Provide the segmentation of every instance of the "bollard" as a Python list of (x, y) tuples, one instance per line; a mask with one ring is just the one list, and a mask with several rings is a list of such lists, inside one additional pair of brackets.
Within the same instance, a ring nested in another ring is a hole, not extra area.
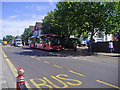
[(24, 69), (23, 68), (19, 68), (18, 73), (17, 71), (18, 75), (17, 77), (17, 81), (16, 85), (17, 83), (16, 88), (18, 90), (28, 90), (26, 86), (25, 85), (25, 79), (24, 81), (25, 76), (23, 75), (24, 73)]

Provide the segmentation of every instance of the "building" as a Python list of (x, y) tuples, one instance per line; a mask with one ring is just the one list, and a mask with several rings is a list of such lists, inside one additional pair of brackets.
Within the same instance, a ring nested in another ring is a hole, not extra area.
[[(101, 31), (97, 31), (93, 37), (94, 38), (102, 38), (104, 42), (105, 41), (114, 41), (114, 35), (112, 34), (105, 34), (105, 32)], [(88, 38), (89, 39), (90, 39), (91, 33), (89, 33)]]
[(33, 33), (35, 30), (35, 26), (29, 26), (29, 28)]
[(42, 33), (41, 29), (42, 27), (42, 23), (44, 22), (36, 22), (35, 25), (35, 29), (34, 27), (35, 31), (33, 32), (33, 36), (37, 36), (41, 34)]

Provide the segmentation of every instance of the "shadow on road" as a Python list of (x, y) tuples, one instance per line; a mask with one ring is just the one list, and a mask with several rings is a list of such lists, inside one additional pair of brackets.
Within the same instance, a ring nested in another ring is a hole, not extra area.
[(57, 52), (59, 51), (50, 51), (42, 50), (34, 49), (27, 47), (23, 47), (21, 52), (18, 52), (14, 54), (29, 56), (33, 56), (44, 57), (52, 57), (50, 56), (59, 57), (68, 57), (73, 56), (73, 57), (77, 56), (75, 57), (80, 56), (86, 56), (97, 55), (93, 52), (87, 52), (87, 51), (86, 47), (85, 49), (79, 49), (76, 51), (72, 50), (74, 49), (70, 49), (63, 51)]

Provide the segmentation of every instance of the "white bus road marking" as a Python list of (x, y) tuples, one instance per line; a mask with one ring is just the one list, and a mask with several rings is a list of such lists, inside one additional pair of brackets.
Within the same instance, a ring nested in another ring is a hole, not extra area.
[(95, 62), (99, 62), (97, 61), (96, 61), (84, 58), (76, 57), (71, 57), (77, 60), (82, 60), (89, 61), (92, 62), (90, 61)]

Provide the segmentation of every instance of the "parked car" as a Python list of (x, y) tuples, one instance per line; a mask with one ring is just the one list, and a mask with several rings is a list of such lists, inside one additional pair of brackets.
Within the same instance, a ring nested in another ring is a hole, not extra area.
[(103, 42), (103, 39), (101, 38), (94, 38), (96, 44), (96, 42)]
[(87, 44), (88, 43), (84, 40), (85, 41), (81, 41), (81, 45), (86, 46)]

